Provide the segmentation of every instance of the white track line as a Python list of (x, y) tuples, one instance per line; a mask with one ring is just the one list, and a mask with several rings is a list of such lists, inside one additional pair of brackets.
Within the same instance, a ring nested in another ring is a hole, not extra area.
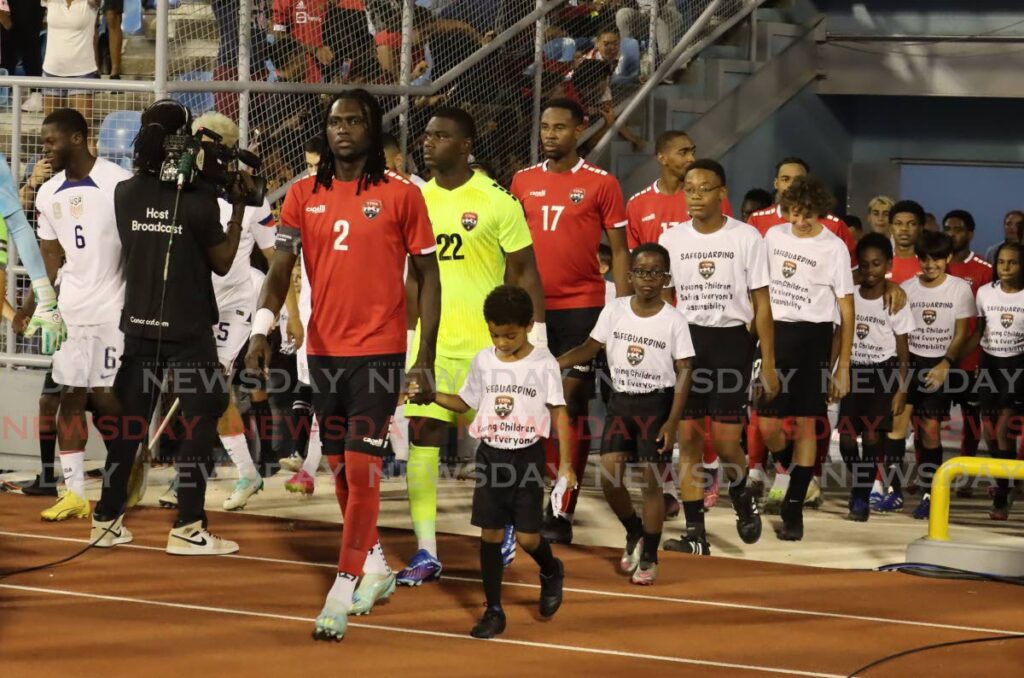
[[(822, 678), (843, 678), (843, 674), (822, 673), (755, 665), (720, 662), (613, 650), (500, 638), (496, 638), (488, 642), (553, 650), (673, 663)], [(126, 597), (84, 593), (68, 590), (0, 584), (0, 588), (37, 593), (85, 598), (113, 602), (132, 603), (187, 610), (308, 623), (312, 624), (316, 619), (303, 617), (208, 606), (185, 604)], [(348, 627), (388, 632), (474, 641), (470, 636), (462, 634), (349, 622)]]
[[(861, 615), (783, 608), (737, 603), (691, 599), (570, 587), (566, 586), (563, 591), (599, 596), (698, 606), (748, 610), (772, 613), (851, 620), (991, 634), (995, 635), (1024, 633), (1022, 629), (1004, 629), (947, 624)], [(218, 557), (310, 567), (336, 569), (335, 564), (233, 554)], [(0, 531), (0, 535), (7, 536), (87, 544), (89, 540), (27, 533)], [(115, 547), (151, 551), (165, 552), (164, 548), (132, 544), (125, 544)], [(443, 580), (481, 584), (482, 580), (475, 578), (444, 575)], [(503, 581), (504, 586), (540, 589), (539, 585), (533, 584)]]

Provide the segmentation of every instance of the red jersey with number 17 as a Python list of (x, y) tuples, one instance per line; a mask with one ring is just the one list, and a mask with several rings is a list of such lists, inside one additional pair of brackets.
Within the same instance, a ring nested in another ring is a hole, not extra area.
[[(789, 224), (788, 220), (783, 215), (780, 205), (774, 205), (768, 208), (752, 213), (748, 221), (753, 226), (764, 236), (770, 228), (783, 224)], [(842, 240), (850, 253), (851, 265), (855, 269), (858, 264), (856, 257), (856, 245), (846, 223), (837, 216), (829, 214), (821, 222), (827, 229)]]
[[(662, 234), (670, 228), (690, 220), (685, 194), (680, 190), (674, 194), (665, 194), (659, 188), (657, 179), (650, 186), (632, 196), (627, 203), (626, 209), (628, 221), (627, 230), (628, 246), (631, 250), (646, 242), (657, 242)], [(727, 197), (722, 203), (722, 213), (728, 216), (734, 216)]]
[[(986, 284), (992, 282), (993, 274), (993, 266), (972, 250), (963, 262), (950, 261), (947, 270), (948, 274), (962, 279), (970, 285), (975, 298), (979, 290)], [(960, 360), (958, 368), (973, 372), (980, 364), (981, 350), (980, 346), (974, 351)], [(970, 321), (970, 330), (973, 334), (977, 320), (973, 318)]]
[(345, 357), (406, 353), (406, 333), (404, 270), (407, 255), (430, 254), (436, 250), (435, 241), (425, 202), (419, 189), (401, 176), (389, 171), (386, 175), (388, 181), (356, 191), (358, 182), (333, 181), (330, 191), (315, 184), (315, 177), (307, 177), (293, 184), (286, 195), (280, 218), (281, 227), (298, 229), (301, 237), (303, 262), (309, 279), (312, 310), (306, 332), (307, 350), (310, 355)]
[(520, 171), (513, 178), (510, 191), (522, 202), (533, 240), (538, 267), (544, 290), (546, 307), (550, 310), (602, 307), (604, 303), (605, 285), (599, 269), (597, 254), (603, 231), (624, 227), (627, 222), (621, 189), (616, 179), (603, 170), (581, 159), (570, 171), (560, 173), (548, 172), (546, 162)]

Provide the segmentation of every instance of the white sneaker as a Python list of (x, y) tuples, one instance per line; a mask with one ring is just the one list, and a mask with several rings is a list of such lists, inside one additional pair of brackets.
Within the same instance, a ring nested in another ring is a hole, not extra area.
[(254, 479), (244, 478), (239, 478), (236, 482), (232, 492), (229, 496), (223, 503), (224, 510), (237, 510), (245, 507), (249, 499), (263, 489), (263, 479), (259, 477)]
[(279, 460), (280, 467), (292, 473), (298, 472), (302, 467), (304, 458), (296, 452), (293, 452), (290, 456)]
[(32, 92), (22, 104), (22, 111), (24, 112), (35, 113), (42, 112), (43, 108), (43, 100), (40, 92)]
[(110, 548), (116, 545), (130, 543), (133, 539), (133, 534), (123, 525), (124, 513), (110, 521), (99, 521), (93, 517), (90, 538), (90, 543), (97, 548)]
[(168, 537), (166, 552), (172, 555), (193, 556), (216, 555), (223, 555), (236, 552), (240, 549), (237, 543), (229, 540), (223, 539), (209, 532), (203, 525), (201, 519), (190, 524), (171, 530)]

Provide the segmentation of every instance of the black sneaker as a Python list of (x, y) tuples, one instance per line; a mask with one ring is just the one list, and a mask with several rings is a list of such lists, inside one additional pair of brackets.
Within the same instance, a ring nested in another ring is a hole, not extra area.
[(55, 497), (58, 495), (56, 483), (48, 483), (43, 480), (41, 476), (37, 475), (35, 479), (23, 484), (19, 484), (22, 493), (31, 496), (50, 496)]
[(742, 541), (747, 544), (753, 544), (760, 540), (762, 532), (762, 523), (754, 493), (748, 489), (733, 503), (736, 516), (736, 529)]
[(547, 577), (542, 573), (540, 576), (540, 585), (541, 589), (539, 606), (540, 616), (546, 619), (551, 617), (557, 612), (563, 601), (564, 567), (562, 561), (556, 558), (557, 574)]
[(551, 543), (571, 545), (573, 537), (572, 523), (564, 517), (555, 517), (552, 515), (545, 520), (541, 530), (541, 535)]
[(664, 541), (663, 545), (663, 549), (667, 551), (677, 552), (695, 555), (707, 556), (711, 555), (711, 549), (706, 537), (706, 533), (689, 532), (678, 539), (669, 539)]
[(506, 618), (503, 612), (499, 609), (494, 609), (488, 608), (484, 614), (471, 631), (470, 635), (475, 638), (484, 639), (491, 639), (505, 631), (506, 625)]
[(784, 501), (780, 511), (783, 522), (782, 526), (776, 530), (777, 537), (781, 540), (786, 541), (798, 541), (802, 540), (803, 534), (803, 516), (801, 503), (797, 502), (790, 506), (791, 502)]

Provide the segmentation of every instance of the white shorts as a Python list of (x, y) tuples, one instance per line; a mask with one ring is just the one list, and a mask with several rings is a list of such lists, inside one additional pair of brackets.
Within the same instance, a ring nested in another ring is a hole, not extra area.
[(234, 363), (241, 349), (249, 338), (252, 322), (252, 315), (250, 309), (237, 308), (221, 309), (218, 325), (213, 326), (214, 337), (216, 342), (218, 359), (226, 371), (230, 373)]
[(68, 335), (58, 351), (53, 355), (52, 374), (54, 380), (58, 385), (83, 388), (107, 388), (112, 387), (121, 362), (124, 345), (124, 336), (119, 327), (119, 321), (114, 321), (106, 324), (96, 325), (67, 325)]

